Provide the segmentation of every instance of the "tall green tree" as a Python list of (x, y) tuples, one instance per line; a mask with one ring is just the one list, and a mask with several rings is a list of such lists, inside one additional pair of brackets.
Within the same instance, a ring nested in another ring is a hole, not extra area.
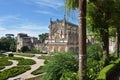
[(15, 51), (16, 49), (16, 40), (13, 38), (7, 37), (3, 37), (1, 38), (0, 39), (0, 50), (9, 51)]
[(115, 51), (116, 53), (116, 57), (119, 57), (119, 51), (120, 37), (120, 25), (119, 27), (120, 23), (120, 4), (119, 6), (120, 2), (119, 0), (114, 0), (114, 3), (112, 15), (112, 27), (116, 28), (116, 47)]
[(91, 19), (89, 19), (91, 22), (91, 29), (93, 32), (97, 32), (98, 33), (97, 36), (99, 35), (101, 39), (101, 41), (103, 52), (104, 65), (106, 66), (109, 62), (109, 29), (111, 21), (111, 18), (113, 10), (114, 0), (90, 0), (90, 3), (88, 5), (88, 17)]
[(65, 6), (67, 9), (67, 10), (71, 11), (69, 10), (74, 10), (78, 9), (79, 15), (78, 13), (79, 25), (79, 80), (85, 80), (86, 76), (86, 1), (88, 0), (65, 0)]
[(47, 36), (48, 38), (48, 33), (43, 33), (39, 35), (39, 39), (42, 44)]

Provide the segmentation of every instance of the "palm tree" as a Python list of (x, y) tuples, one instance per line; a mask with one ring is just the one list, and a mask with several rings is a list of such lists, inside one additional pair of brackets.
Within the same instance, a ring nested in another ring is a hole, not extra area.
[(78, 9), (79, 15), (78, 14), (79, 24), (79, 80), (85, 80), (86, 74), (86, 0), (65, 0), (65, 4), (68, 10), (74, 10)]

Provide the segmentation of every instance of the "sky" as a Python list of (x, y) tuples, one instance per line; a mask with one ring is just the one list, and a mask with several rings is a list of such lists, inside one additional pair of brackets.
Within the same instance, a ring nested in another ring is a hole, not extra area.
[[(19, 33), (25, 33), (32, 37), (35, 36), (33, 37), (38, 37), (38, 35), (44, 33), (49, 32), (49, 28), (48, 27), (50, 23), (50, 19), (51, 17), (54, 22), (57, 19), (63, 19), (65, 12), (64, 8), (63, 10), (64, 5), (64, 1), (62, 0), (0, 0), (0, 37), (6, 36), (4, 35), (7, 34), (14, 34), (15, 36)], [(66, 18), (67, 20), (76, 24), (77, 24), (77, 16), (74, 16), (74, 20), (72, 17), (68, 16), (66, 16)]]

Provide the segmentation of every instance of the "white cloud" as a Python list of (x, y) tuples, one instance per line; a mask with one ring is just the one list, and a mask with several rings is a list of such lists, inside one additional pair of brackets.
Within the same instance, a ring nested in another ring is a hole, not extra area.
[(5, 28), (1, 27), (0, 26), (0, 31), (2, 31), (7, 30)]
[(34, 11), (41, 14), (44, 14), (52, 16), (58, 16), (58, 15), (49, 11), (39, 10)]
[[(22, 24), (19, 26), (15, 25), (14, 27), (16, 28), (12, 29), (11, 29), (0, 27), (0, 37), (5, 36), (5, 34), (14, 34), (16, 37), (18, 33), (25, 33), (29, 35), (30, 36), (38, 37), (39, 34), (48, 32), (48, 26), (44, 25), (42, 26), (34, 24)], [(11, 26), (10, 25), (10, 27), (11, 27)]]
[(28, 23), (30, 24), (21, 24), (18, 28), (17, 26), (18, 29), (27, 30), (48, 30), (48, 25), (40, 25), (34, 24)]
[(14, 23), (18, 21), (19, 21), (23, 20), (21, 18), (20, 19), (18, 15), (7, 15), (5, 16), (0, 16), (0, 25), (5, 24), (9, 22), (14, 22)]
[(43, 33), (48, 32), (48, 25), (41, 25), (41, 23), (34, 23), (28, 20), (26, 22), (24, 19), (20, 18), (20, 16), (9, 15), (7, 16), (0, 16), (0, 37), (5, 36), (5, 34), (14, 34), (15, 36), (19, 33), (27, 33), (28, 35), (38, 37), (38, 33), (39, 34)]
[(64, 4), (63, 5), (63, 0), (31, 0), (32, 2), (39, 6), (49, 7), (57, 10), (59, 8), (63, 6)]

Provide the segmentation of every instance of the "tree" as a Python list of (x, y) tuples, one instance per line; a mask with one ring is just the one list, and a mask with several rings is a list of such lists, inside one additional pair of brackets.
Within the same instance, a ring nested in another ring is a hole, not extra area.
[(29, 51), (29, 50), (28, 46), (24, 46), (20, 48), (22, 49), (21, 50), (23, 53)]
[(91, 21), (91, 27), (93, 32), (97, 32), (98, 34), (96, 35), (100, 34), (99, 35), (101, 39), (101, 42), (103, 50), (103, 55), (104, 63), (105, 67), (109, 62), (109, 29), (111, 21), (112, 11), (113, 13), (114, 0), (90, 0), (90, 3), (88, 5), (88, 15)]
[(65, 0), (65, 4), (67, 9), (70, 11), (70, 10), (74, 10), (78, 9), (79, 15), (78, 14), (79, 24), (79, 80), (85, 80), (86, 76), (86, 0)]
[(14, 34), (6, 34), (4, 35), (8, 38), (14, 38)]
[(39, 39), (42, 44), (47, 36), (48, 38), (48, 33), (43, 33), (39, 35)]
[(2, 37), (1, 39), (0, 37), (0, 50), (9, 51), (15, 51), (16, 49), (16, 40), (13, 38), (6, 37)]
[(119, 16), (120, 12), (120, 4), (119, 6), (120, 2), (119, 0), (115, 0), (114, 3), (112, 15), (112, 27), (116, 28), (116, 48), (115, 53), (116, 51), (116, 57), (119, 57), (119, 51), (120, 37), (120, 27), (119, 24), (120, 26), (119, 20), (120, 22), (120, 14)]

